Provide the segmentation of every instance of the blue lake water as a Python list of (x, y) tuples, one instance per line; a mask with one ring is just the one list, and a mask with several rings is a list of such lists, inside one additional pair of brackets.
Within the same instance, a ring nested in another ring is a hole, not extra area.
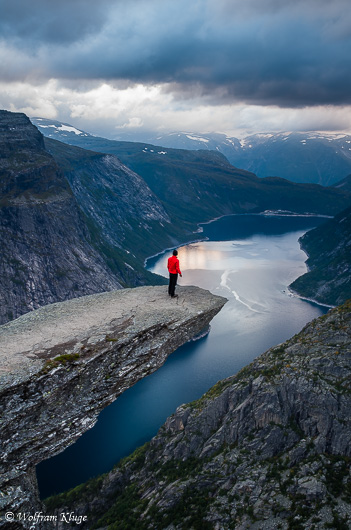
[[(179, 285), (196, 285), (228, 298), (228, 302), (211, 323), (210, 333), (201, 339), (185, 344), (170, 356), (163, 367), (128, 390), (100, 414), (97, 424), (64, 452), (40, 464), (37, 468), (39, 487), (42, 497), (63, 491), (112, 468), (115, 463), (154, 436), (167, 417), (181, 404), (198, 398), (219, 380), (234, 374), (268, 348), (285, 340), (301, 330), (306, 323), (326, 312), (326, 308), (291, 295), (287, 285), (306, 271), (306, 255), (299, 247), (298, 238), (308, 230), (325, 221), (321, 218), (249, 215), (236, 215), (226, 217), (205, 225), (199, 237), (208, 239), (181, 247), (178, 255), (183, 276), (179, 281)], [(166, 261), (171, 252), (167, 251), (148, 260), (147, 269), (167, 277)]]

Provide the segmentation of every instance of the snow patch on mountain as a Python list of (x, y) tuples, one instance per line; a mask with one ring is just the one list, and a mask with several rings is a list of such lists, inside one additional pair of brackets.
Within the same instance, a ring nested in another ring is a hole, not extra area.
[(190, 134), (186, 134), (186, 137), (192, 140), (197, 141), (208, 143), (209, 141), (210, 140), (202, 137), (189, 135)]
[(71, 126), (67, 126), (62, 124), (59, 128), (61, 130), (69, 132), (73, 132), (75, 134), (80, 135), (84, 135), (84, 133), (76, 128)]
[(69, 133), (73, 133), (78, 136), (89, 136), (89, 134), (82, 131), (73, 126), (59, 122), (54, 121), (52, 122), (49, 120), (42, 118), (32, 118), (31, 120), (33, 124), (40, 128), (47, 129), (52, 129), (57, 134), (68, 132)]

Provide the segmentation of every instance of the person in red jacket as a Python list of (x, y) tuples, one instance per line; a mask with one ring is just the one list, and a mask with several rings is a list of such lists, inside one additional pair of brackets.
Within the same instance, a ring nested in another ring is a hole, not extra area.
[(171, 297), (175, 297), (179, 296), (175, 293), (175, 288), (177, 283), (178, 273), (182, 278), (182, 274), (179, 267), (179, 259), (177, 258), (178, 252), (177, 250), (173, 250), (173, 254), (168, 260), (168, 265), (167, 265), (169, 273), (169, 285), (168, 292)]

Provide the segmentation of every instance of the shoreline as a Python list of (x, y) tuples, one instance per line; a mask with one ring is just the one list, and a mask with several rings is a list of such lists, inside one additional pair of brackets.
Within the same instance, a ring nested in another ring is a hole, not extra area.
[(337, 307), (337, 306), (323, 303), (311, 298), (305, 297), (301, 295), (292, 289), (288, 286), (287, 288), (289, 292), (292, 296), (296, 297), (302, 300), (310, 302), (322, 307), (326, 307), (330, 309)]
[[(288, 287), (288, 291), (292, 294), (290, 295), (295, 296), (301, 299), (318, 305), (322, 307), (326, 307), (330, 309), (337, 307), (338, 306), (323, 303), (311, 298), (309, 298), (299, 294), (298, 292), (294, 290), (289, 286)], [(301, 250), (306, 254), (307, 258), (305, 262), (306, 267), (307, 271), (303, 274), (307, 274), (312, 270), (309, 266), (307, 262), (310, 256), (309, 255), (307, 251), (304, 247), (302, 243), (302, 238), (305, 236), (301, 236), (298, 240), (299, 245)], [(297, 279), (301, 277), (302, 275), (297, 278)]]
[[(301, 214), (284, 210), (266, 210), (262, 212), (256, 212), (252, 213), (248, 212), (242, 213), (226, 214), (222, 215), (208, 221), (202, 222), (197, 223), (198, 229), (192, 233), (194, 234), (203, 232), (202, 225), (207, 225), (226, 217), (243, 216), (249, 215), (271, 217), (299, 217), (303, 218), (308, 217), (329, 218), (333, 218), (333, 216), (318, 214), (309, 213)], [(144, 259), (144, 268), (147, 268), (147, 261), (175, 248), (200, 242), (209, 240), (208, 236), (203, 238), (196, 239), (181, 243), (177, 246), (168, 247), (154, 254), (149, 256)]]
[(164, 253), (172, 250), (181, 246), (189, 245), (195, 243), (210, 240), (208, 239), (210, 238), (206, 237), (205, 238), (193, 240), (186, 242), (181, 243), (177, 246), (168, 247), (157, 253), (147, 257), (144, 261), (144, 268), (147, 268), (147, 261), (158, 256), (159, 256)]

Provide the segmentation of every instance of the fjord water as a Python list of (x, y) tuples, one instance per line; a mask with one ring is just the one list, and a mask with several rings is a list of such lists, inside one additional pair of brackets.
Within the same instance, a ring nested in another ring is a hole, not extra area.
[[(295, 279), (306, 271), (306, 254), (299, 248), (298, 238), (309, 229), (325, 221), (321, 218), (285, 216), (234, 215), (203, 225), (202, 237), (208, 240), (187, 245), (179, 249), (179, 258), (183, 277), (179, 279), (179, 285), (196, 285), (228, 298), (228, 302), (211, 323), (210, 332), (204, 337), (186, 344), (171, 355), (163, 367), (128, 390), (100, 414), (97, 424), (63, 453), (40, 464), (36, 469), (42, 498), (67, 489), (108, 470), (121, 458), (152, 438), (165, 420), (181, 404), (198, 398), (219, 380), (234, 374), (268, 348), (285, 340), (301, 330), (306, 323), (326, 312), (326, 308), (291, 295), (287, 287)], [(168, 251), (148, 260), (147, 269), (167, 277), (166, 263), (170, 252)], [(182, 303), (180, 299), (170, 299), (170, 304)]]

